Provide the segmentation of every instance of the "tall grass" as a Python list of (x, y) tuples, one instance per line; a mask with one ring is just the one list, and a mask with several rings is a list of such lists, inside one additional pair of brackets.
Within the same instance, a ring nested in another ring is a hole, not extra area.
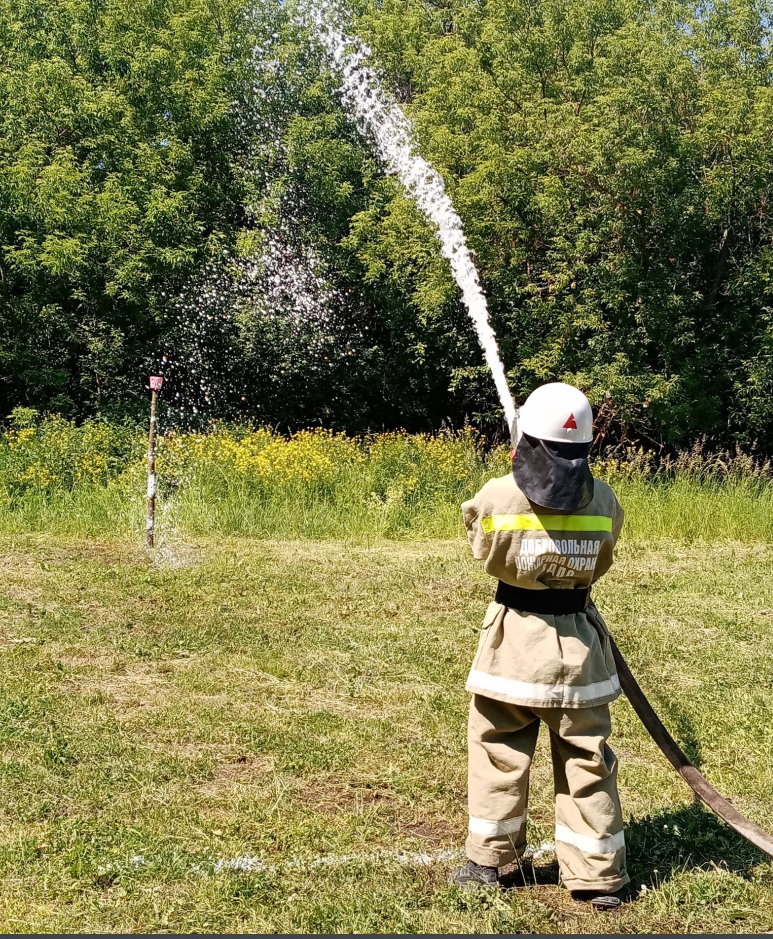
[(596, 460), (593, 471), (612, 485), (626, 513), (625, 537), (630, 541), (641, 543), (736, 541), (750, 543), (773, 541), (773, 469), (768, 461), (758, 462), (742, 452), (707, 454), (700, 444), (674, 458), (655, 461), (653, 453), (631, 450), (622, 458)]
[[(352, 438), (322, 430), (305, 431), (288, 438), (263, 428), (214, 426), (206, 433), (168, 434), (160, 439), (157, 467), (159, 478), (159, 529), (190, 535), (236, 535), (266, 538), (454, 538), (462, 534), (459, 506), (489, 478), (510, 471), (506, 449), (489, 450), (473, 430), (434, 436), (398, 433)], [(6, 533), (38, 531), (77, 535), (139, 535), (144, 529), (145, 491), (145, 442), (143, 433), (99, 422), (74, 423), (18, 408), (0, 439), (0, 529)], [(593, 471), (613, 486), (627, 513), (626, 539), (637, 542), (689, 542), (725, 539), (749, 542), (773, 541), (773, 477), (770, 466), (758, 464), (742, 454), (708, 457), (697, 449), (674, 460), (655, 462), (650, 454), (632, 451), (622, 457), (597, 460)]]

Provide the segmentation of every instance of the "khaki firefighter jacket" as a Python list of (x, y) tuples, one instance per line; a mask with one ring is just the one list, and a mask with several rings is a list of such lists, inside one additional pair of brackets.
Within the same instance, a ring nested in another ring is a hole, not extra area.
[[(489, 481), (474, 498), (461, 506), (474, 558), (483, 561), (486, 572), (512, 586), (535, 590), (587, 588), (611, 568), (614, 548), (623, 525), (623, 511), (610, 487), (595, 479), (593, 500), (585, 508), (564, 514), (531, 504), (511, 474)], [(523, 613), (493, 601), (485, 614), (478, 650), (466, 686), (469, 692), (527, 707), (591, 707), (614, 700), (621, 693), (606, 626), (592, 603), (582, 613), (559, 615)]]

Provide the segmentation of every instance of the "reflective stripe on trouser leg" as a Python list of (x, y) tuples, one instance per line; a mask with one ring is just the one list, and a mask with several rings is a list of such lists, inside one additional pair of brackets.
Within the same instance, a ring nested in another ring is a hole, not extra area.
[(466, 849), (469, 858), (482, 865), (500, 867), (513, 862), (524, 850), (526, 843), (526, 820), (528, 796), (529, 772), (539, 729), (539, 721), (531, 710), (480, 696), (474, 695), (471, 702), (468, 729), (468, 769), (469, 827)]
[(600, 889), (607, 892), (615, 891), (630, 881), (625, 869), (626, 855), (622, 814), (617, 787), (617, 760), (606, 742), (611, 729), (608, 704), (592, 708), (562, 709), (549, 716), (548, 709), (539, 709), (540, 716), (549, 724), (556, 793), (556, 852), (565, 886), (571, 890)]

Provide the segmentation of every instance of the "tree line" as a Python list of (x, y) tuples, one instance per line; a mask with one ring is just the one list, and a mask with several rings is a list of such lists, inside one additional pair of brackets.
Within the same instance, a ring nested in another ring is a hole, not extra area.
[[(473, 421), (493, 429), (501, 418), (496, 397), (448, 267), (428, 226), (342, 110), (335, 80), (289, 3), (194, 0), (0, 0), (0, 398), (7, 414), (16, 404), (71, 415), (135, 419), (144, 408), (143, 376), (161, 368), (180, 414), (244, 417), (288, 429), (317, 424), (355, 432), (401, 426), (414, 431)], [(698, 437), (773, 452), (773, 254), (770, 198), (773, 172), (772, 4), (749, 0), (704, 3), (652, 0), (358, 0), (340, 14), (347, 27), (367, 40), (383, 78), (413, 120), (421, 153), (441, 172), (467, 229), (514, 391), (521, 398), (544, 380), (568, 379), (586, 390), (599, 412), (598, 428), (607, 442), (630, 439), (652, 446), (683, 446)]]

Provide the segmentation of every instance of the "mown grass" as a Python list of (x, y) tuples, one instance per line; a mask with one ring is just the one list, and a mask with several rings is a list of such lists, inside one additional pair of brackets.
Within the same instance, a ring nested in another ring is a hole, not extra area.
[[(362, 544), (351, 540), (316, 542), (170, 537), (153, 553), (125, 540), (75, 540), (28, 534), (2, 537), (0, 705), (3, 759), (0, 765), (0, 930), (11, 932), (742, 932), (773, 930), (773, 865), (693, 802), (689, 791), (666, 764), (623, 699), (612, 706), (636, 902), (605, 919), (574, 903), (557, 884), (549, 855), (539, 861), (543, 885), (496, 896), (466, 895), (447, 884), (452, 852), (462, 847), (465, 827), (465, 676), (492, 587), (460, 540)], [(647, 544), (628, 541), (596, 597), (641, 683), (668, 724), (709, 779), (757, 823), (773, 828), (771, 705), (773, 689), (773, 549), (766, 544), (724, 541), (692, 546), (668, 538)], [(533, 777), (530, 842), (552, 841), (552, 782), (543, 739)], [(399, 851), (440, 857), (428, 867)]]

